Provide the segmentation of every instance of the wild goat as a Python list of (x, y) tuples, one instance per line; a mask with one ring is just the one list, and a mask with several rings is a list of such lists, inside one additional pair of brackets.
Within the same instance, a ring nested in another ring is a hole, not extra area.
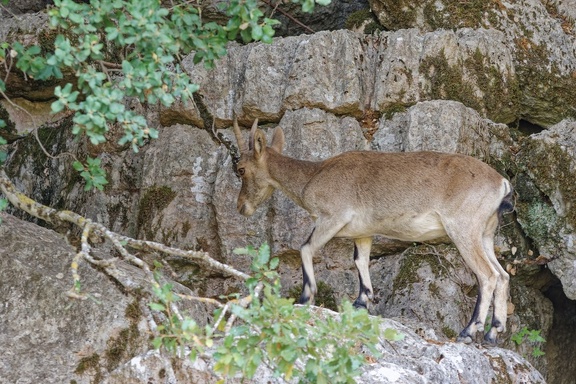
[(511, 183), (486, 164), (470, 156), (432, 152), (390, 153), (367, 151), (347, 152), (319, 162), (302, 161), (282, 155), (285, 140), (283, 131), (278, 126), (274, 131), (271, 145), (267, 147), (266, 135), (257, 126), (257, 120), (253, 123), (248, 147), (241, 133), (236, 119), (234, 119), (234, 131), (241, 155), (235, 171), (243, 180), (236, 207), (242, 215), (249, 216), (278, 189), (307, 211), (315, 221), (315, 228), (301, 248), (303, 288), (299, 303), (311, 302), (317, 290), (313, 269), (313, 255), (332, 238), (351, 238), (354, 242), (354, 260), (359, 274), (360, 290), (354, 306), (366, 308), (369, 300), (373, 299), (373, 291), (369, 273), (369, 258), (373, 236), (378, 234), (393, 239), (408, 241), (425, 241), (449, 235), (478, 281), (479, 293), (471, 320), (459, 335), (458, 341), (472, 343), (477, 331), (482, 332), (492, 298), (494, 303), (491, 327), (484, 337), (485, 341), (495, 344), (499, 332), (505, 331), (509, 288), (509, 276), (499, 263), (494, 252), (494, 236), (501, 213), (513, 209)]

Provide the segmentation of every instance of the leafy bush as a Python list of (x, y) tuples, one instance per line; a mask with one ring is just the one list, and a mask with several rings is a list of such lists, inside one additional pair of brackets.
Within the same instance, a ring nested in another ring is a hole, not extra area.
[(545, 354), (540, 348), (541, 344), (546, 341), (541, 335), (541, 330), (531, 330), (524, 326), (520, 331), (516, 333), (511, 336), (511, 340), (518, 346), (522, 344), (526, 341), (534, 345), (532, 352), (532, 357), (539, 357)]
[[(226, 43), (239, 37), (245, 42), (258, 41), (271, 42), (277, 20), (265, 17), (256, 0), (232, 0), (219, 3), (228, 20), (225, 25), (203, 21), (200, 2), (179, 1), (166, 3), (158, 0), (92, 0), (88, 3), (71, 0), (54, 0), (54, 6), (48, 10), (50, 26), (55, 30), (53, 46), (25, 46), (18, 42), (0, 42), (0, 62), (10, 63), (5, 68), (18, 68), (27, 78), (39, 80), (62, 78), (64, 73), (72, 73), (77, 80), (75, 85), (70, 83), (55, 88), (56, 99), (50, 108), (55, 113), (65, 110), (74, 111), (73, 132), (85, 134), (93, 145), (105, 142), (110, 125), (117, 125), (124, 132), (119, 141), (120, 145), (129, 144), (135, 152), (147, 139), (157, 137), (157, 130), (148, 126), (145, 118), (126, 107), (124, 102), (127, 97), (137, 98), (141, 103), (158, 104), (169, 108), (176, 100), (187, 101), (199, 88), (181, 64), (185, 56), (192, 53), (195, 65), (203, 62), (206, 67), (212, 68), (216, 60), (226, 55)], [(77, 166), (88, 185), (100, 188), (104, 183), (95, 180), (105, 176), (101, 168), (82, 164)], [(303, 11), (312, 12), (316, 3), (326, 5), (331, 0), (291, 0), (302, 5)], [(4, 90), (4, 82), (0, 79), (0, 90)]]
[[(187, 317), (178, 316), (171, 308), (180, 298), (173, 292), (171, 284), (157, 285), (154, 292), (158, 302), (149, 304), (153, 310), (162, 312), (166, 320), (159, 328), (160, 334), (152, 343), (156, 348), (163, 347), (170, 351), (183, 355), (185, 345), (192, 349), (190, 358), (194, 359), (209, 348), (215, 361), (214, 370), (226, 377), (240, 374), (246, 378), (252, 378), (259, 366), (264, 365), (271, 369), (275, 376), (288, 380), (296, 379), (300, 382), (327, 383), (354, 383), (354, 377), (360, 373), (360, 368), (370, 356), (377, 356), (376, 344), (381, 336), (378, 318), (369, 316), (366, 310), (355, 310), (350, 302), (343, 303), (339, 315), (307, 306), (294, 306), (294, 300), (280, 297), (279, 277), (275, 269), (279, 262), (278, 258), (270, 258), (270, 248), (265, 244), (258, 249), (248, 247), (234, 252), (251, 255), (253, 259), (252, 267), (253, 277), (246, 282), (250, 295), (243, 299), (237, 297), (214, 312), (214, 323), (203, 328), (198, 326), (195, 321)], [(382, 336), (389, 340), (399, 340), (404, 337), (392, 329), (387, 329)], [(230, 316), (226, 320), (227, 310)]]

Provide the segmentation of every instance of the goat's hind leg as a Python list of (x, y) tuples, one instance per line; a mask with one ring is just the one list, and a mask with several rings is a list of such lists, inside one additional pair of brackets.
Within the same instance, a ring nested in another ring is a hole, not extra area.
[(494, 226), (494, 231), (489, 228), (483, 239), (484, 249), (492, 265), (498, 274), (497, 283), (494, 292), (494, 307), (490, 330), (485, 334), (484, 339), (485, 342), (491, 345), (496, 345), (498, 333), (504, 332), (506, 329), (507, 313), (507, 305), (509, 293), (509, 275), (501, 266), (496, 257), (494, 250), (494, 240), (495, 224)]
[(474, 310), (471, 319), (466, 327), (462, 330), (457, 339), (458, 342), (471, 343), (476, 337), (478, 331), (484, 334), (484, 325), (488, 312), (491, 300), (498, 282), (498, 278), (499, 274), (495, 267), (490, 260), (484, 249), (482, 235), (482, 231), (464, 231), (460, 230), (456, 235), (449, 234), (458, 249), (466, 264), (476, 276), (479, 288), (479, 292)]
[(354, 240), (354, 260), (358, 271), (359, 279), (359, 295), (353, 305), (357, 308), (363, 308), (367, 309), (368, 304), (373, 298), (373, 291), (369, 273), (369, 259), (372, 242), (371, 236), (366, 238), (359, 238)]

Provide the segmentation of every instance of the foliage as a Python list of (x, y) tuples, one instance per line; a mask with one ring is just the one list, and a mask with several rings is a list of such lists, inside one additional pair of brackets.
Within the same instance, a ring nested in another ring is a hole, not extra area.
[[(141, 103), (159, 104), (167, 108), (177, 100), (188, 101), (199, 87), (194, 84), (182, 64), (184, 57), (192, 52), (195, 65), (201, 62), (210, 69), (216, 60), (226, 54), (226, 43), (239, 37), (245, 42), (256, 41), (271, 42), (277, 20), (267, 18), (257, 6), (258, 0), (233, 0), (220, 3), (222, 12), (229, 18), (226, 25), (203, 21), (200, 2), (181, 1), (168, 3), (157, 0), (92, 0), (88, 3), (69, 0), (54, 0), (54, 7), (49, 9), (50, 25), (55, 31), (54, 47), (34, 45), (27, 47), (18, 42), (10, 44), (0, 42), (0, 62), (9, 59), (29, 78), (40, 80), (63, 77), (63, 73), (72, 73), (77, 80), (76, 84), (69, 83), (55, 88), (56, 100), (51, 107), (54, 114), (66, 109), (74, 112), (73, 132), (86, 134), (93, 145), (106, 142), (106, 133), (113, 124), (124, 132), (119, 144), (130, 144), (135, 152), (149, 138), (157, 138), (158, 132), (147, 124), (145, 118), (126, 107), (124, 101), (126, 97), (138, 99)], [(105, 175), (90, 164), (76, 167), (90, 186), (104, 185), (93, 181)], [(304, 11), (311, 12), (316, 4), (328, 4), (330, 0), (291, 0), (302, 5)], [(0, 79), (0, 90), (4, 84)]]
[[(194, 348), (191, 352), (190, 358), (194, 360), (196, 357), (196, 351), (203, 351), (204, 346), (210, 347), (212, 344), (211, 336), (212, 332), (209, 326), (202, 330), (193, 319), (187, 317), (183, 319), (173, 309), (174, 304), (180, 300), (180, 297), (172, 291), (173, 285), (168, 283), (161, 285), (159, 284), (160, 278), (159, 272), (160, 264), (155, 262), (156, 268), (154, 275), (156, 283), (153, 287), (153, 292), (159, 302), (151, 302), (149, 305), (152, 310), (164, 313), (166, 317), (166, 321), (156, 329), (161, 334), (152, 341), (153, 346), (157, 349), (163, 347), (173, 353), (178, 353), (180, 357), (184, 357), (184, 347), (191, 342)], [(205, 336), (201, 337), (203, 332)]]
[[(226, 377), (240, 373), (244, 377), (249, 379), (253, 377), (258, 367), (264, 365), (270, 368), (276, 377), (303, 382), (326, 383), (354, 383), (353, 377), (360, 373), (359, 369), (367, 360), (363, 347), (372, 355), (377, 355), (376, 345), (381, 334), (377, 318), (369, 316), (366, 310), (355, 310), (349, 302), (344, 303), (339, 314), (316, 312), (308, 306), (295, 306), (292, 299), (281, 298), (279, 277), (275, 269), (279, 262), (278, 258), (270, 258), (270, 248), (265, 244), (257, 249), (251, 247), (235, 250), (236, 253), (250, 255), (253, 260), (252, 265), (253, 277), (246, 282), (250, 295), (248, 304), (244, 304), (242, 299), (231, 300), (224, 306), (217, 309), (214, 314), (214, 324), (201, 328), (190, 318), (176, 316), (170, 307), (179, 300), (179, 296), (172, 292), (170, 284), (159, 285), (153, 290), (158, 302), (149, 304), (152, 309), (163, 313), (166, 320), (159, 330), (161, 335), (154, 339), (153, 344), (156, 348), (163, 347), (170, 351), (182, 354), (185, 345), (191, 347), (191, 358), (195, 359), (197, 355), (212, 347), (210, 352), (215, 361), (214, 370)], [(392, 329), (386, 329), (383, 336), (390, 341), (401, 340), (404, 336)], [(226, 321), (224, 314), (230, 309), (230, 318)]]
[(101, 159), (88, 157), (86, 165), (76, 160), (73, 164), (74, 169), (80, 172), (80, 174), (86, 181), (85, 190), (89, 190), (93, 187), (103, 191), (103, 188), (108, 182), (105, 177), (104, 172), (100, 166), (101, 162)]
[(541, 330), (530, 330), (526, 327), (523, 327), (520, 331), (516, 333), (511, 336), (511, 340), (518, 346), (525, 342), (526, 340), (534, 345), (532, 352), (532, 357), (539, 357), (545, 354), (540, 348), (540, 344), (546, 341), (541, 335)]

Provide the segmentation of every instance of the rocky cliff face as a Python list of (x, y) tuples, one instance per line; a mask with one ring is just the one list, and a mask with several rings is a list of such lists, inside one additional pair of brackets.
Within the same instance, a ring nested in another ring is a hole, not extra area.
[[(178, 105), (168, 110), (131, 103), (145, 113), (151, 124), (160, 126), (160, 138), (147, 144), (138, 155), (114, 143), (114, 131), (109, 145), (95, 148), (70, 136), (70, 117), (49, 118), (45, 102), (51, 88), (26, 85), (22, 80), (8, 92), (22, 104), (33, 105), (38, 118), (28, 122), (4, 101), (0, 113), (13, 123), (0, 133), (12, 141), (6, 170), (19, 189), (46, 205), (74, 210), (119, 232), (188, 249), (203, 249), (218, 259), (248, 272), (249, 260), (231, 252), (236, 247), (267, 242), (281, 259), (282, 284), (288, 296), (301, 284), (298, 249), (313, 227), (308, 215), (279, 192), (249, 220), (235, 213), (236, 197), (240, 184), (231, 169), (231, 157), (203, 122), (210, 121), (229, 140), (233, 110), (247, 127), (257, 117), (263, 128), (281, 126), (286, 134), (286, 154), (303, 159), (319, 160), (347, 150), (410, 151), (426, 149), (470, 154), (484, 160), (511, 179), (516, 190), (516, 209), (497, 233), (497, 247), (501, 262), (512, 275), (509, 326), (502, 345), (526, 356), (550, 383), (569, 383), (576, 374), (573, 323), (576, 319), (576, 135), (574, 87), (576, 80), (576, 45), (570, 17), (576, 12), (570, 4), (525, 0), (512, 3), (447, 1), (439, 2), (369, 2), (385, 30), (368, 36), (343, 29), (275, 39), (273, 44), (230, 45), (228, 55), (210, 72), (186, 59), (187, 68), (201, 88), (195, 104)], [(500, 349), (485, 351), (448, 342), (466, 323), (474, 305), (477, 283), (452, 246), (442, 243), (415, 245), (376, 239), (370, 267), (375, 291), (374, 313), (400, 321), (412, 349), (365, 370), (366, 382), (393, 382), (393, 376), (413, 383), (437, 377), (439, 382), (475, 382), (507, 372), (508, 382), (535, 382), (544, 380), (517, 356)], [(121, 316), (111, 323), (107, 313), (95, 314), (89, 329), (72, 319), (79, 340), (93, 340), (66, 353), (67, 373), (53, 372), (49, 378), (81, 381), (138, 382), (169, 372), (162, 380), (213, 380), (209, 373), (210, 361), (197, 363), (201, 366), (175, 368), (163, 357), (148, 351), (143, 335), (146, 323), (128, 316), (131, 300), (124, 297), (106, 308)], [(317, 279), (323, 283), (325, 302), (354, 298), (358, 288), (350, 241), (333, 240), (314, 258)], [(26, 131), (40, 123), (39, 137), (50, 151), (88, 153), (101, 158), (111, 181), (104, 192), (86, 192), (67, 159), (48, 160)], [(69, 246), (58, 251), (62, 264), (43, 269), (44, 259), (20, 270), (14, 266), (30, 262), (30, 254), (13, 248), (0, 250), (3, 262), (1, 282), (22, 281), (17, 276), (51, 285), (60, 273), (67, 274)], [(197, 265), (171, 260), (178, 280), (195, 294), (214, 296), (239, 289), (237, 282), (199, 270)], [(34, 284), (3, 284), (2, 288), (11, 302), (1, 315), (12, 337), (27, 340), (12, 324), (31, 311), (18, 297), (39, 297)], [(17, 19), (6, 15), (0, 27), (0, 40), (23, 36), (32, 41), (44, 36), (43, 15), (29, 14)], [(547, 340), (544, 357), (531, 357), (532, 343), (514, 344), (508, 337), (523, 328), (538, 329)], [(2, 244), (12, 243), (16, 232), (38, 230), (7, 216), (1, 226)], [(113, 365), (108, 359), (109, 346), (122, 334), (135, 340)], [(27, 355), (39, 343), (31, 341), (10, 349), (13, 356)], [(463, 365), (450, 357), (445, 365), (437, 365), (439, 356), (462, 356)], [(112, 333), (99, 333), (98, 341), (90, 334), (100, 327), (108, 327)], [(21, 262), (7, 262), (7, 254), (21, 254)], [(16, 363), (11, 358), (0, 361), (10, 371)], [(43, 316), (58, 322), (60, 311)], [(81, 370), (85, 356), (95, 360)], [(80, 343), (58, 333), (68, 344)], [(42, 325), (43, 336), (55, 330)], [(122, 293), (101, 293), (106, 299)], [(23, 373), (30, 383), (38, 377)], [(526, 126), (541, 132), (530, 135)], [(41, 324), (32, 314), (30, 321)]]

